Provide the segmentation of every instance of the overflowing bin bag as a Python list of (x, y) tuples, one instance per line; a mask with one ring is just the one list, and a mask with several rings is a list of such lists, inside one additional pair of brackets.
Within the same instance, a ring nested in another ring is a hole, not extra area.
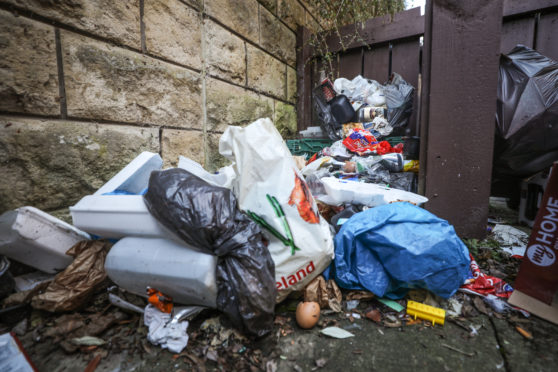
[(523, 45), (518, 45), (507, 55), (502, 55), (500, 61), (496, 121), (496, 132), (494, 156), (494, 172), (499, 175), (518, 177), (527, 177), (547, 168), (558, 159), (558, 94), (558, 63)]
[(211, 185), (185, 170), (177, 168), (163, 171), (155, 171), (151, 174), (148, 190), (144, 197), (145, 202), (151, 214), (188, 244), (219, 257), (217, 265), (217, 308), (227, 314), (237, 327), (255, 336), (262, 336), (270, 332), (273, 326), (275, 300), (276, 296), (274, 264), (265, 243), (261, 228), (238, 209), (237, 200), (230, 189)]
[(329, 225), (319, 214), (317, 205), (306, 183), (285, 143), (271, 121), (271, 119), (260, 119), (244, 128), (229, 126), (220, 139), (219, 150), (222, 155), (231, 160), (237, 176), (233, 182), (233, 190), (238, 199), (240, 209), (248, 214), (264, 228), (264, 232), (270, 242), (268, 247), (275, 264), (275, 277), (279, 301), (283, 299), (292, 291), (302, 289), (328, 266), (333, 256), (333, 240)]
[(335, 238), (335, 257), (331, 269), (325, 273), (326, 278), (333, 277), (341, 288), (370, 291), (379, 297), (402, 298), (410, 288), (424, 288), (444, 298), (451, 297), (465, 281), (469, 275), (470, 260), (467, 248), (457, 236), (453, 227), (446, 221), (421, 208), (405, 202), (397, 202), (365, 210), (350, 217), (344, 224)]
[(403, 134), (408, 125), (409, 119), (413, 112), (413, 97), (415, 88), (404, 80), (398, 73), (393, 73), (383, 89), (388, 110), (387, 115), (388, 122), (394, 129), (392, 135), (397, 134)]

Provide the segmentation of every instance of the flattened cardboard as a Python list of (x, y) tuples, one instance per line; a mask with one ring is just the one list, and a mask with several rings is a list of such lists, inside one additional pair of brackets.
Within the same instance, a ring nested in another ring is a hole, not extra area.
[(530, 312), (542, 318), (555, 324), (558, 324), (558, 298), (556, 295), (551, 306), (534, 298), (520, 291), (515, 290), (510, 297), (507, 302)]

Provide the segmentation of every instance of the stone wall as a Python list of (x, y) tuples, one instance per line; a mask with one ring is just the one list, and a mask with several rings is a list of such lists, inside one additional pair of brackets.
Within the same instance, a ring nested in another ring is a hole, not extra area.
[(314, 30), (319, 27), (303, 0), (285, 0), (0, 0), (0, 212), (28, 204), (55, 213), (97, 189), (140, 152), (147, 150), (160, 153), (167, 166), (176, 165), (178, 155), (188, 156), (213, 171), (225, 162), (218, 152), (218, 140), (227, 125), (245, 125), (260, 117), (271, 117), (283, 135), (288, 136), (296, 131), (295, 101), (296, 97), (296, 26), (302, 24)]

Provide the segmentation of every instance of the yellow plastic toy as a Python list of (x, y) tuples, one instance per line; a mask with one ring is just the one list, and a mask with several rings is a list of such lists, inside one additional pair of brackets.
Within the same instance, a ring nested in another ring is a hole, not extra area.
[(417, 317), (426, 320), (431, 321), (433, 325), (437, 324), (444, 325), (445, 319), (445, 310), (435, 307), (413, 301), (409, 300), (407, 303), (407, 314), (412, 315), (416, 319)]

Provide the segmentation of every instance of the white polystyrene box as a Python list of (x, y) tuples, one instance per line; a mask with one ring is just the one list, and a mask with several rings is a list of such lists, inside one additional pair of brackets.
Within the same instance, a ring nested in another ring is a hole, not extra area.
[(73, 261), (72, 257), (65, 254), (72, 246), (81, 241), (91, 239), (88, 234), (38, 209), (28, 206), (4, 213), (0, 218), (0, 253), (12, 259), (33, 267), (47, 273), (56, 273), (64, 269)]
[(146, 296), (146, 286), (154, 288), (172, 297), (174, 302), (189, 305), (198, 305), (216, 307), (217, 288), (216, 283), (216, 273), (217, 257), (200, 252), (184, 243), (178, 243), (167, 239), (153, 238), (126, 237), (118, 241), (111, 249), (105, 260), (105, 269), (110, 279), (120, 287), (135, 294)]
[(148, 186), (149, 178), (152, 171), (161, 169), (163, 162), (161, 158), (158, 154), (149, 152), (142, 152), (124, 168), (93, 194), (96, 195), (102, 195), (116, 190), (125, 191), (134, 194), (139, 194)]
[(157, 237), (168, 237), (175, 238), (175, 235), (158, 222), (149, 212), (144, 202), (142, 195), (90, 195), (84, 197), (74, 206), (70, 207), (73, 223), (77, 227), (92, 234), (105, 238), (120, 238), (128, 236)]

